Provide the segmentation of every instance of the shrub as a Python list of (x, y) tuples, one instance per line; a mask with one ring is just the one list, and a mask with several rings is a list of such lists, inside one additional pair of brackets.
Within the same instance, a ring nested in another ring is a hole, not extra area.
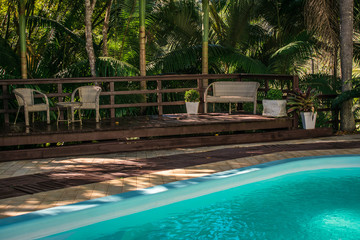
[(273, 89), (269, 90), (266, 94), (265, 99), (274, 100), (282, 100), (282, 98), (283, 94), (281, 90), (276, 89)]
[(194, 89), (192, 89), (185, 92), (185, 102), (199, 102), (200, 100), (200, 95), (198, 91)]

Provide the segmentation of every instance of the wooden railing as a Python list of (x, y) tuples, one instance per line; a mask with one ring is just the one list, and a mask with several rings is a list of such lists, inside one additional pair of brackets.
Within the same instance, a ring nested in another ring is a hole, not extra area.
[(330, 117), (327, 123), (331, 125), (334, 131), (338, 131), (340, 126), (340, 122), (339, 115), (340, 114), (339, 109), (332, 109), (331, 106), (332, 101), (339, 95), (333, 94), (328, 94), (326, 95), (322, 94), (324, 95), (319, 95), (318, 98), (321, 103), (319, 108), (316, 110), (319, 112), (325, 112), (323, 113), (330, 112), (331, 114), (331, 119)]
[[(190, 75), (169, 75), (125, 77), (89, 78), (43, 79), (30, 79), (26, 80), (18, 79), (12, 79), (0, 80), (1, 89), (2, 93), (0, 97), (0, 103), (2, 102), (0, 109), (0, 113), (5, 124), (9, 124), (10, 118), (10, 114), (16, 113), (16, 107), (8, 105), (14, 97), (10, 90), (17, 87), (24, 87), (24, 85), (29, 85), (38, 86), (41, 90), (43, 85), (47, 85), (47, 89), (52, 89), (45, 92), (49, 98), (52, 98), (59, 102), (64, 100), (64, 98), (70, 96), (72, 92), (64, 92), (65, 88), (64, 85), (70, 84), (85, 85), (96, 82), (103, 86), (103, 90), (101, 94), (101, 98), (107, 98), (106, 103), (100, 105), (100, 109), (107, 109), (109, 112), (108, 117), (115, 118), (116, 109), (132, 107), (157, 107), (157, 111), (159, 115), (164, 114), (163, 106), (185, 105), (184, 100), (168, 101), (163, 101), (163, 95), (169, 93), (180, 93), (190, 89), (197, 89), (203, 97), (204, 90), (203, 83), (204, 78), (210, 81), (224, 80), (247, 81), (249, 80), (261, 82), (261, 86), (259, 91), (267, 92), (275, 82), (285, 93), (291, 91), (299, 85), (297, 76), (285, 75), (265, 75), (243, 74), (208, 74), (206, 75), (192, 74)], [(156, 94), (156, 101), (151, 102), (147, 101), (132, 103), (115, 103), (115, 96), (129, 95), (133, 94), (142, 95)], [(117, 91), (114, 84), (128, 82), (126, 83), (144, 82), (152, 83), (152, 89), (149, 88), (145, 90), (135, 89)], [(180, 88), (164, 88), (164, 81), (182, 81), (192, 83)], [(200, 111), (203, 111), (203, 99), (201, 99)]]

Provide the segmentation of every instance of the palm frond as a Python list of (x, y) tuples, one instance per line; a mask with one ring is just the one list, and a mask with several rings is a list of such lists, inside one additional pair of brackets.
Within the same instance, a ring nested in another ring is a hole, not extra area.
[(135, 67), (130, 64), (116, 59), (111, 57), (99, 57), (96, 62), (97, 74), (100, 77), (124, 76), (134, 76), (139, 75), (139, 69)]
[(214, 65), (221, 63), (233, 68), (236, 72), (255, 73), (268, 73), (268, 68), (264, 64), (257, 60), (240, 53), (236, 49), (223, 47), (218, 45), (209, 45), (209, 64)]
[(291, 42), (274, 52), (270, 58), (270, 65), (274, 72), (282, 73), (287, 74), (296, 74), (298, 68), (305, 64), (307, 60), (309, 60), (313, 56), (314, 50), (314, 46), (312, 42), (306, 41), (295, 41)]
[(41, 17), (37, 16), (33, 16), (29, 17), (29, 21), (32, 21), (33, 24), (44, 27), (51, 27), (55, 29), (59, 32), (65, 33), (66, 34), (71, 37), (74, 41), (84, 46), (85, 46), (85, 42), (84, 39), (72, 31), (60, 22), (54, 20)]
[(249, 36), (250, 17), (253, 10), (254, 5), (252, 1), (231, 1), (227, 8), (227, 31), (226, 42), (222, 45), (227, 46), (236, 47), (237, 44), (244, 42), (246, 42)]
[[(137, 68), (129, 64), (110, 57), (101, 57), (96, 59), (96, 68), (97, 76), (101, 77), (124, 76), (133, 76), (138, 75), (139, 71)], [(82, 77), (91, 76), (90, 71), (89, 64), (88, 60), (85, 59), (80, 61), (57, 73), (54, 77), (61, 78)]]
[(360, 35), (359, 33), (355, 33), (354, 36), (353, 52), (353, 55), (354, 59), (358, 60), (359, 62), (360, 58)]
[(183, 48), (186, 46), (200, 44), (201, 42), (201, 16), (199, 10), (199, 3), (193, 0), (187, 0), (185, 1), (172, 1), (164, 2), (164, 4), (159, 4), (153, 12), (148, 18), (149, 28), (149, 32), (153, 32), (154, 36), (161, 47), (164, 46), (171, 51), (179, 48)]
[(173, 51), (160, 57), (154, 61), (148, 64), (147, 70), (150, 72), (159, 74), (160, 73), (175, 73), (183, 71), (187, 69), (198, 69), (198, 73), (200, 72), (201, 62), (201, 57), (202, 45), (195, 45), (197, 46), (192, 46)]
[(289, 58), (293, 59), (297, 59), (301, 58), (306, 60), (312, 55), (313, 51), (313, 45), (308, 42), (302, 41), (296, 41), (288, 44), (282, 47), (275, 52), (271, 57), (274, 61), (281, 59), (285, 59), (289, 60)]
[(19, 76), (21, 71), (20, 68), (20, 61), (19, 57), (10, 46), (5, 39), (3, 39), (0, 35), (0, 67), (2, 70), (4, 74), (11, 75), (15, 75)]
[(56, 78), (63, 78), (82, 77), (89, 77), (91, 76), (89, 63), (90, 62), (86, 59), (79, 61), (62, 70), (58, 72), (53, 76)]
[(310, 74), (303, 77), (305, 78), (300, 79), (300, 85), (306, 87), (312, 87), (310, 88), (315, 89), (318, 91), (323, 94), (337, 94), (341, 92), (341, 79), (337, 78), (334, 78), (334, 76), (325, 74)]
[(305, 6), (305, 18), (307, 25), (310, 30), (318, 35), (331, 46), (339, 46), (339, 33), (340, 29), (339, 24), (339, 6), (338, 8), (339, 1), (335, 0), (306, 0)]
[[(177, 50), (163, 56), (148, 65), (148, 70), (153, 72), (160, 73), (170, 73), (183, 72), (190, 69), (196, 73), (200, 73), (201, 61), (202, 45), (197, 45)], [(260, 62), (256, 60), (239, 53), (234, 49), (230, 48), (226, 48), (222, 46), (209, 44), (209, 67), (212, 72), (218, 72), (214, 69), (218, 69), (218, 71), (222, 71), (218, 64), (230, 66), (238, 71), (249, 73), (267, 73), (267, 67)]]

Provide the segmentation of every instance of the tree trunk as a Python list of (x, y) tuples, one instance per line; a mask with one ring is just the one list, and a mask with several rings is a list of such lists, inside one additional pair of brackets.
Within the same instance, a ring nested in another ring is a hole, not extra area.
[(111, 10), (111, 8), (113, 0), (108, 0), (107, 5), (104, 21), (103, 30), (102, 28), (103, 40), (103, 49), (102, 47), (103, 52), (103, 56), (108, 56), (108, 48), (107, 43), (108, 39), (107, 38), (109, 26), (109, 22)]
[[(202, 74), (208, 74), (208, 45), (209, 25), (209, 0), (202, 0), (202, 12), (203, 16), (202, 23)], [(202, 96), (205, 90), (208, 85), (208, 79), (203, 79), (200, 81), (201, 85), (202, 86), (198, 86), (200, 89), (200, 95)], [(205, 107), (203, 101), (204, 100), (201, 100), (199, 108), (199, 112), (202, 113), (205, 111)]]
[(85, 28), (86, 46), (86, 50), (88, 54), (89, 61), (91, 73), (92, 77), (96, 77), (96, 72), (95, 65), (96, 61), (95, 54), (93, 46), (92, 31), (92, 20), (91, 22), (93, 12), (96, 2), (96, 0), (85, 0)]
[(26, 0), (20, 0), (19, 9), (19, 35), (20, 53), (21, 69), (21, 73), (22, 79), (27, 79), (27, 69), (26, 50), (26, 31), (25, 27), (26, 23), (25, 16), (25, 6)]
[[(146, 8), (145, 10), (146, 0), (140, 0), (139, 7), (140, 20), (139, 39), (140, 61), (139, 65), (140, 71), (140, 76), (146, 76), (146, 44), (145, 23), (145, 16)], [(140, 84), (140, 88), (141, 90), (145, 90), (147, 89), (147, 85), (146, 81), (141, 81)], [(146, 102), (146, 96), (144, 93), (143, 98), (143, 102)], [(141, 107), (141, 112), (144, 113), (145, 111), (145, 107)]]
[(146, 54), (145, 47), (146, 43), (145, 26), (145, 0), (140, 0), (139, 8), (140, 16), (140, 27), (139, 31), (140, 53), (140, 75), (142, 76), (146, 76)]
[[(208, 74), (208, 45), (209, 25), (209, 0), (204, 0), (202, 1), (203, 15), (203, 21), (202, 44), (202, 74)], [(203, 83), (203, 87), (207, 87), (208, 83), (208, 82), (207, 78), (206, 81), (204, 78)]]
[[(354, 4), (353, 0), (342, 0), (340, 6), (340, 50), (341, 66), (342, 88), (342, 92), (348, 91), (352, 89), (352, 85), (351, 81), (352, 77), (352, 71), (353, 49), (353, 4)], [(348, 100), (342, 104), (341, 111), (341, 130), (346, 131), (351, 131), (355, 130), (355, 123), (354, 116), (352, 112), (352, 100)]]
[[(10, 24), (11, 16), (11, 12), (12, 2), (9, 3), (7, 14), (6, 17), (6, 28), (5, 35), (4, 39), (7, 40), (8, 40), (9, 34)], [(5, 25), (5, 22), (4, 23)]]
[(333, 73), (332, 73), (335, 80), (338, 76), (338, 50), (339, 50), (337, 46), (334, 47), (333, 56)]

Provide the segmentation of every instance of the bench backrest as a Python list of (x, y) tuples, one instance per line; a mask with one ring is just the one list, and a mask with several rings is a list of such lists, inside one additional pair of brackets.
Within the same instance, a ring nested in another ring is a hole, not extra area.
[(213, 96), (219, 97), (222, 96), (235, 96), (248, 97), (252, 97), (256, 96), (257, 92), (257, 90), (260, 84), (257, 82), (230, 82), (220, 81), (218, 82), (214, 82), (213, 85)]

